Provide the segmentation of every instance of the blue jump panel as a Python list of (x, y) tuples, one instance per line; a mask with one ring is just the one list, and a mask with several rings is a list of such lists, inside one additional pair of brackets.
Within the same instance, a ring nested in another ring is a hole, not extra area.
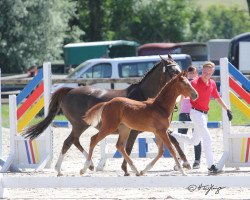
[(31, 93), (38, 84), (42, 81), (43, 77), (43, 69), (39, 69), (38, 73), (25, 87), (17, 97), (16, 99), (17, 103), (18, 106), (23, 100), (24, 99)]

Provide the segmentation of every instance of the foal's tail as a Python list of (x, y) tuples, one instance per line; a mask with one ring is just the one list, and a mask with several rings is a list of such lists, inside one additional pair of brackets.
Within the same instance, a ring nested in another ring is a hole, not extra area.
[(101, 103), (100, 103), (94, 106), (90, 109), (88, 110), (83, 118), (84, 121), (88, 124), (94, 127), (96, 127), (99, 123), (100, 121), (101, 123), (101, 117), (102, 113), (105, 103), (105, 102)]
[(55, 92), (52, 96), (50, 101), (48, 115), (40, 122), (39, 123), (32, 126), (23, 131), (22, 135), (26, 137), (25, 138), (35, 139), (37, 137), (42, 133), (43, 133), (46, 128), (47, 128), (54, 118), (59, 111), (60, 109), (60, 104), (63, 98), (72, 88), (63, 87)]

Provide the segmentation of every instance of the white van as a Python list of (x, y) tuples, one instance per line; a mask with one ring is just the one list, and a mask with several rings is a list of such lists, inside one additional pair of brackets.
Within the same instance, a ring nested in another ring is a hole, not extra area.
[[(91, 59), (84, 62), (75, 68), (76, 69), (65, 78), (69, 79), (71, 78), (74, 79), (78, 78), (82, 79), (101, 78), (114, 79), (134, 77), (141, 77), (158, 62), (160, 61), (160, 57), (158, 56), (140, 56), (134, 57), (112, 58), (114, 59), (109, 58), (105, 58)], [(177, 62), (182, 69), (186, 69), (190, 64), (191, 66), (192, 61), (190, 56), (186, 54), (171, 54), (172, 58)], [(130, 84), (124, 83), (117, 83), (113, 84), (109, 83), (98, 83), (93, 85), (93, 86), (101, 88), (110, 89), (122, 89), (126, 88)], [(70, 84), (57, 84), (53, 85), (52, 92), (62, 87), (77, 87), (77, 84)], [(167, 58), (167, 54), (161, 57)]]

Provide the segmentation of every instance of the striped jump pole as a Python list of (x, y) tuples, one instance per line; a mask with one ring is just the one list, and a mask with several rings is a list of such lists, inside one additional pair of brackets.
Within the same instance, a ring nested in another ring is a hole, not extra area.
[(51, 78), (51, 63), (44, 63), (43, 68), (39, 70), (37, 75), (32, 79), (18, 95), (10, 95), (9, 99), (10, 121), (10, 153), (4, 166), (2, 167), (1, 172), (5, 172), (9, 169), (10, 165), (12, 165), (20, 169), (24, 169), (29, 168), (39, 170), (45, 167), (49, 167), (51, 162), (53, 153), (52, 150), (52, 144), (51, 127), (49, 126), (41, 136), (36, 139), (32, 140), (32, 141), (21, 136), (22, 131), (26, 128), (34, 117), (44, 108), (44, 113), (46, 117), (48, 110), (50, 98)]
[[(250, 81), (238, 70), (229, 62), (227, 58), (220, 58), (220, 64), (221, 74), (224, 74), (221, 77), (221, 88), (222, 98), (229, 107), (231, 102), (233, 104), (246, 116), (246, 120), (248, 119), (250, 122), (250, 94), (246, 90), (250, 91)], [(222, 124), (223, 130), (223, 134), (224, 152), (222, 156), (218, 165), (219, 169), (222, 169), (224, 166), (229, 167), (250, 167), (250, 132), (246, 133), (233, 133), (231, 129), (231, 124), (228, 120), (228, 118), (225, 110), (223, 108)]]

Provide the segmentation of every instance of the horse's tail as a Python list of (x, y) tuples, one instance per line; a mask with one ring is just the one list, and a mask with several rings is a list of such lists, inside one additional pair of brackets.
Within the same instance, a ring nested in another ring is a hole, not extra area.
[(88, 110), (83, 118), (84, 121), (88, 124), (95, 127), (98, 125), (101, 120), (101, 117), (102, 113), (105, 103), (105, 102), (101, 103), (100, 103), (94, 106), (89, 110)]
[(58, 89), (52, 96), (50, 101), (48, 115), (40, 122), (39, 123), (32, 126), (23, 131), (22, 135), (26, 137), (24, 138), (30, 138), (31, 140), (37, 137), (42, 133), (43, 133), (46, 128), (47, 128), (54, 118), (59, 111), (60, 109), (60, 104), (63, 98), (69, 91), (73, 89), (74, 88), (70, 88), (65, 87)]

